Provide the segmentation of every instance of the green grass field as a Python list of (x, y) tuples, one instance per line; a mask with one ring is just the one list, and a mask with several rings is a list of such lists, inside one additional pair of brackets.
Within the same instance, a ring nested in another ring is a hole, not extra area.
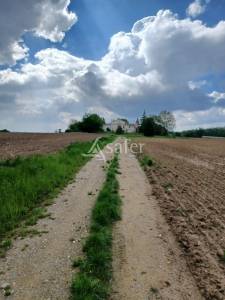
[(120, 219), (121, 211), (120, 212), (121, 200), (119, 196), (119, 184), (116, 178), (116, 174), (118, 173), (118, 158), (117, 154), (112, 161), (108, 169), (106, 181), (98, 197), (92, 212), (92, 219), (90, 232), (83, 249), (85, 254), (85, 258), (74, 262), (74, 266), (80, 268), (80, 272), (75, 277), (72, 284), (72, 299), (81, 300), (100, 300), (107, 299), (110, 291), (110, 285), (112, 278), (112, 226), (114, 222)]
[[(0, 241), (6, 238), (8, 233), (15, 229), (22, 220), (27, 220), (28, 225), (33, 225), (36, 219), (42, 215), (40, 207), (47, 203), (45, 202), (52, 198), (73, 178), (76, 173), (89, 159), (89, 157), (82, 156), (83, 153), (87, 153), (91, 146), (92, 142), (78, 142), (71, 145), (64, 150), (55, 154), (47, 155), (36, 155), (25, 158), (19, 158), (12, 160), (0, 161)], [(98, 144), (102, 148), (108, 143), (113, 141), (114, 137), (112, 136), (102, 137)]]

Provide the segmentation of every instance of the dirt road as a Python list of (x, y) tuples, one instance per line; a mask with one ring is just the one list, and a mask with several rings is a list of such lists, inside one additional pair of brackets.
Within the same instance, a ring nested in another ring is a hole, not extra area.
[[(120, 191), (123, 202), (123, 209), (122, 220), (114, 227), (113, 256), (113, 267), (114, 275), (112, 300), (149, 300), (153, 299), (174, 300), (198, 300), (202, 299), (175, 240), (169, 230), (168, 226), (160, 212), (158, 204), (152, 193), (149, 183), (137, 160), (133, 155), (121, 154), (120, 159), (121, 174), (119, 175)], [(105, 179), (104, 163), (93, 158), (79, 173), (76, 178), (57, 198), (54, 205), (49, 208), (52, 217), (40, 220), (35, 229), (47, 231), (45, 234), (31, 238), (19, 239), (13, 243), (13, 247), (7, 254), (6, 259), (0, 260), (0, 284), (9, 283), (14, 293), (7, 299), (16, 300), (62, 300), (69, 299), (70, 294), (69, 289), (73, 271), (71, 267), (72, 261), (82, 255), (82, 240), (87, 236), (91, 211), (97, 195)], [(5, 299), (2, 292), (0, 290), (0, 299)]]
[(114, 278), (112, 300), (146, 300), (155, 299), (180, 300), (184, 299), (189, 300), (198, 300), (202, 299), (193, 279), (190, 274), (180, 251), (163, 217), (160, 212), (156, 199), (151, 195), (151, 187), (136, 158), (132, 155), (128, 155), (122, 154), (120, 159), (121, 175), (119, 176), (120, 190), (123, 202), (123, 209), (122, 220), (116, 224), (114, 235), (113, 263), (114, 273)]
[[(77, 258), (82, 254), (81, 247), (82, 239), (86, 237), (89, 224), (90, 213), (96, 198), (97, 194), (103, 183), (105, 178), (105, 172), (103, 168), (104, 162), (94, 158), (84, 166), (75, 179), (57, 198), (54, 203), (49, 209), (52, 218), (42, 219), (34, 229), (48, 231), (40, 237), (36, 236), (32, 238), (19, 239), (13, 243), (13, 247), (7, 254), (6, 259), (0, 259), (0, 285), (8, 283), (13, 290), (13, 295), (7, 298), (14, 300), (61, 300), (68, 299), (70, 294), (69, 289), (71, 283), (72, 271), (71, 267), (73, 259)], [(3, 291), (0, 291), (0, 299), (6, 299), (3, 295)]]

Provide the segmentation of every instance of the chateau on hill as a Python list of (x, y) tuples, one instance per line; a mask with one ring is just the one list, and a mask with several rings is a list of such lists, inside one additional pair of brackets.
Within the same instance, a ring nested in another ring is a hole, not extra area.
[(137, 132), (140, 125), (138, 120), (138, 118), (136, 122), (132, 124), (130, 123), (125, 119), (114, 119), (116, 120), (112, 120), (112, 122), (104, 125), (103, 127), (104, 131), (108, 131), (117, 132), (115, 131), (119, 128), (117, 127), (121, 127), (125, 133), (132, 133)]

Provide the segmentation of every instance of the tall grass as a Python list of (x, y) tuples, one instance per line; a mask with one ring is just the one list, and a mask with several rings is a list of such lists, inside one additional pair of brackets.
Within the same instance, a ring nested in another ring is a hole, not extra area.
[(80, 266), (80, 272), (75, 277), (72, 283), (72, 299), (81, 300), (102, 300), (108, 298), (110, 290), (110, 284), (112, 277), (112, 226), (114, 222), (120, 219), (120, 208), (121, 202), (118, 191), (119, 189), (119, 185), (116, 176), (118, 168), (118, 156), (115, 156), (108, 169), (106, 181), (98, 197), (94, 208), (92, 212), (92, 218), (90, 234), (83, 248), (86, 257), (82, 260), (75, 262), (75, 266)]
[[(62, 151), (55, 154), (47, 155), (36, 155), (25, 158), (20, 157), (13, 160), (0, 161), (0, 240), (5, 237), (6, 233), (18, 226), (20, 221), (25, 219), (28, 214), (36, 207), (40, 206), (43, 202), (43, 201), (52, 197), (73, 178), (75, 173), (87, 162), (89, 158), (82, 155), (83, 153), (87, 153), (91, 146), (92, 142), (78, 142), (71, 145)], [(101, 139), (99, 142), (100, 147), (102, 148), (108, 143), (112, 141), (114, 137), (109, 136)]]

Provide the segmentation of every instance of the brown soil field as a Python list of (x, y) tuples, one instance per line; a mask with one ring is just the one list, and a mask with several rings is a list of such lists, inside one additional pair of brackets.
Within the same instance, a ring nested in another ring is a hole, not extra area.
[(225, 191), (225, 139), (180, 139), (140, 138), (135, 141), (145, 143), (144, 154), (150, 156), (154, 161), (153, 167), (146, 167), (146, 172), (149, 180), (153, 187), (153, 192), (157, 199), (161, 210), (178, 241), (191, 271), (202, 294), (205, 299), (225, 299)]
[(97, 137), (103, 136), (100, 134), (78, 133), (0, 133), (0, 159), (13, 158), (17, 156), (25, 156), (35, 154), (42, 154), (55, 152), (59, 150), (64, 148), (72, 143), (84, 141), (88, 141), (93, 140)]

